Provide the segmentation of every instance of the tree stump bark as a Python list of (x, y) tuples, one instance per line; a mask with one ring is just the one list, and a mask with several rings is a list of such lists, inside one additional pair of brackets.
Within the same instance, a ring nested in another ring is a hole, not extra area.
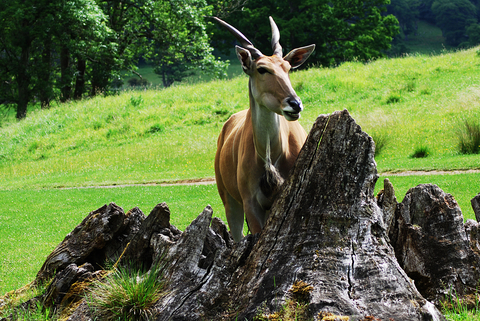
[(316, 319), (324, 312), (350, 316), (350, 320), (359, 320), (369, 315), (380, 319), (415, 320), (444, 320), (436, 307), (422, 297), (410, 279), (399, 266), (388, 240), (384, 215), (372, 195), (377, 178), (373, 140), (356, 124), (347, 111), (319, 116), (300, 154), (291, 176), (286, 182), (280, 195), (271, 210), (271, 215), (261, 235), (247, 237), (230, 248), (228, 238), (208, 228), (211, 216), (209, 208), (198, 217), (174, 245), (157, 243), (156, 253), (168, 253), (163, 257), (167, 266), (164, 272), (169, 282), (167, 295), (156, 304), (156, 320), (213, 320), (250, 319), (262, 313), (277, 311), (290, 299), (292, 287), (300, 281), (309, 286), (308, 301), (310, 315)]
[[(71, 232), (48, 258), (38, 275), (38, 280), (65, 275), (72, 280), (82, 279), (101, 270), (101, 260), (121, 258), (120, 264), (142, 263), (161, 275), (165, 283), (164, 294), (152, 308), (152, 320), (247, 320), (279, 311), (293, 301), (306, 304), (309, 318), (320, 321), (326, 315), (348, 316), (352, 321), (368, 319), (395, 320), (445, 320), (436, 307), (421, 295), (415, 284), (428, 299), (437, 300), (443, 292), (439, 290), (435, 278), (459, 288), (479, 279), (473, 270), (479, 267), (477, 258), (480, 251), (480, 234), (477, 222), (469, 221), (464, 227), (463, 219), (454, 199), (430, 185), (411, 190), (402, 203), (397, 204), (392, 184), (386, 179), (383, 192), (375, 199), (373, 192), (378, 177), (374, 157), (374, 141), (355, 123), (346, 110), (318, 117), (291, 173), (273, 207), (264, 230), (258, 235), (248, 235), (238, 243), (234, 243), (224, 223), (213, 215), (213, 210), (209, 205), (182, 233), (170, 223), (170, 212), (164, 203), (157, 205), (146, 219), (138, 208), (125, 214), (117, 205), (111, 204), (89, 214), (81, 224)], [(68, 320), (88, 320), (94, 318), (84, 299), (74, 310)], [(65, 301), (62, 295), (69, 283), (57, 278), (48, 292), (55, 302)], [(448, 260), (439, 258), (439, 253), (448, 257), (444, 252), (452, 253)], [(433, 255), (438, 258), (437, 263), (426, 260)]]
[(477, 222), (480, 222), (480, 192), (479, 194), (475, 196), (475, 197), (471, 199), (471, 204), (474, 211), (474, 212)]

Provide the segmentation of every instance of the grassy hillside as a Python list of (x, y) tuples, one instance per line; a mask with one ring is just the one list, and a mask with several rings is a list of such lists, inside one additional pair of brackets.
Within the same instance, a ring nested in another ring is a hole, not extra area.
[(408, 40), (404, 44), (409, 48), (412, 53), (418, 53), (428, 55), (432, 54), (435, 55), (439, 54), (448, 50), (454, 49), (445, 44), (445, 40), (443, 36), (440, 28), (435, 25), (425, 21), (421, 20), (417, 20), (417, 31), (415, 34), (408, 36)]
[[(207, 204), (211, 203), (217, 216), (224, 217), (223, 210), (213, 185), (196, 187), (130, 187), (111, 189), (57, 189), (61, 187), (71, 187), (150, 183), (210, 177), (214, 177), (213, 162), (217, 137), (223, 123), (232, 114), (248, 107), (247, 77), (240, 76), (231, 80), (177, 86), (163, 90), (127, 91), (116, 96), (101, 97), (55, 106), (48, 110), (36, 110), (20, 123), (10, 119), (0, 119), (0, 235), (2, 254), (0, 261), (0, 293), (19, 287), (32, 279), (51, 250), (89, 212), (112, 200), (127, 210), (138, 205), (146, 214), (157, 202), (166, 201), (172, 209), (172, 223), (183, 229)], [(376, 159), (382, 178), (392, 171), (427, 170), (480, 169), (480, 155), (463, 155), (458, 152), (458, 134), (466, 119), (478, 122), (480, 114), (480, 58), (476, 53), (476, 49), (435, 56), (415, 56), (398, 59), (373, 61), (367, 64), (353, 62), (337, 67), (296, 72), (291, 75), (293, 85), (306, 106), (300, 121), (307, 131), (318, 115), (346, 108), (368, 134), (386, 143)], [(468, 201), (480, 191), (479, 174), (390, 177), (400, 200), (408, 189), (419, 183), (433, 182), (456, 197), (468, 219), (474, 217)], [(426, 149), (430, 154), (425, 158), (410, 158), (417, 149)]]
[[(72, 102), (47, 110), (32, 112), (25, 121), (4, 123), (0, 129), (0, 189), (56, 187), (157, 182), (213, 176), (213, 160), (217, 136), (224, 121), (232, 114), (248, 107), (247, 78), (243, 76), (227, 81), (219, 81), (140, 92), (126, 92), (114, 97), (99, 97), (78, 102)], [(292, 83), (306, 106), (300, 122), (308, 130), (318, 114), (327, 113), (347, 108), (363, 129), (375, 137), (383, 137), (387, 145), (376, 159), (380, 173), (387, 171), (480, 168), (479, 155), (460, 155), (457, 150), (457, 132), (463, 125), (464, 119), (477, 120), (480, 115), (480, 58), (474, 49), (432, 57), (421, 56), (375, 61), (368, 64), (348, 63), (334, 69), (312, 69), (291, 74)], [(409, 158), (418, 147), (426, 147), (430, 154), (427, 158)]]

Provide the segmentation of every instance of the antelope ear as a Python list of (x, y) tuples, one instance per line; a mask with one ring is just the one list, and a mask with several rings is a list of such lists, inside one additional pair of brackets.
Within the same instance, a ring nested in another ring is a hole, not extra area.
[(253, 60), (250, 51), (244, 48), (237, 46), (235, 47), (237, 56), (241, 63), (243, 71), (247, 74), (250, 74)]
[(305, 62), (314, 50), (315, 49), (315, 45), (313, 44), (308, 46), (297, 48), (289, 52), (283, 59), (289, 62), (291, 66), (292, 69), (298, 68), (300, 66)]

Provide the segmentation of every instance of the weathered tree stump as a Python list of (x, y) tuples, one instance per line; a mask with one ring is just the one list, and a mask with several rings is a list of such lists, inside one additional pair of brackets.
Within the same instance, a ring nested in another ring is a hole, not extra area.
[[(188, 277), (180, 278), (171, 287), (175, 292), (158, 303), (158, 320), (211, 319), (222, 317), (226, 319), (250, 319), (258, 313), (260, 306), (275, 312), (287, 299), (288, 291), (296, 281), (301, 280), (313, 287), (309, 303), (312, 317), (323, 311), (350, 316), (354, 320), (370, 315), (380, 318), (407, 319), (411, 320), (444, 319), (435, 307), (421, 296), (395, 259), (394, 253), (387, 240), (383, 216), (373, 197), (373, 190), (377, 177), (374, 156), (374, 142), (354, 122), (347, 112), (343, 111), (318, 118), (301, 153), (290, 178), (285, 184), (283, 192), (272, 208), (270, 217), (265, 228), (249, 254), (249, 249), (254, 241), (253, 237), (247, 238), (231, 249), (219, 248), (212, 266), (202, 269), (196, 263), (196, 280), (185, 292), (180, 287)], [(167, 308), (179, 298), (181, 303), (173, 309)], [(203, 246), (199, 245), (196, 250), (197, 254)], [(188, 281), (194, 280), (189, 274)]]
[(109, 260), (112, 261), (120, 255), (132, 237), (138, 232), (139, 226), (146, 217), (137, 207), (125, 214), (122, 208), (113, 203), (109, 205), (106, 205), (92, 212), (71, 232), (64, 239), (47, 258), (37, 275), (35, 283), (42, 283), (52, 278), (55, 272), (59, 272), (71, 264), (81, 265), (87, 263), (94, 265), (96, 269), (104, 268), (105, 263)]
[(146, 219), (138, 208), (123, 214), (123, 210), (113, 203), (89, 214), (81, 224), (71, 232), (47, 259), (37, 277), (38, 282), (55, 277), (45, 296), (62, 310), (62, 304), (69, 304), (73, 311), (68, 320), (88, 320), (93, 318), (85, 300), (74, 306), (70, 303), (83, 299), (69, 294), (79, 280), (90, 280), (102, 267), (102, 260), (118, 261), (119, 265), (136, 263), (156, 269), (165, 282), (165, 294), (152, 308), (152, 320), (251, 320), (257, 315), (274, 313), (293, 300), (308, 305), (308, 315), (316, 321), (329, 314), (349, 316), (351, 320), (377, 319), (386, 320), (445, 320), (430, 299), (438, 303), (450, 288), (465, 296), (478, 278), (480, 245), (479, 223), (470, 220), (465, 224), (454, 198), (432, 185), (422, 185), (410, 190), (401, 204), (397, 203), (392, 184), (385, 179), (384, 189), (376, 200), (372, 194), (378, 177), (374, 160), (374, 142), (354, 121), (346, 110), (318, 117), (292, 171), (272, 209), (264, 230), (259, 235), (248, 235), (238, 243), (234, 243), (224, 223), (217, 218), (212, 218), (213, 210), (209, 205), (182, 233), (170, 223), (170, 212), (164, 203), (157, 205)]
[(466, 229), (461, 211), (453, 196), (442, 191), (438, 186), (430, 184), (423, 184), (410, 189), (402, 202), (397, 206), (395, 225), (390, 235), (399, 264), (414, 281), (417, 288), (425, 298), (434, 302), (438, 305), (443, 301), (452, 297), (463, 297), (476, 293), (480, 276), (480, 256), (473, 249), (478, 248), (478, 223), (471, 220), (466, 224)]
[(477, 222), (480, 222), (480, 192), (479, 194), (475, 196), (475, 197), (471, 199), (471, 204), (474, 211), (474, 212)]

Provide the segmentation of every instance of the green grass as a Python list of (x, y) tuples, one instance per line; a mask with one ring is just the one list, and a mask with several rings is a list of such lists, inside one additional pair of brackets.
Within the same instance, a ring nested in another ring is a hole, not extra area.
[[(171, 211), (171, 223), (182, 230), (209, 204), (213, 207), (215, 216), (219, 217), (226, 222), (224, 210), (214, 185), (198, 185), (194, 186), (137, 186), (110, 188), (94, 188), (60, 190), (52, 189), (0, 191), (1, 206), (0, 231), (3, 255), (0, 259), (0, 293), (20, 288), (33, 279), (48, 255), (63, 238), (91, 211), (111, 202), (115, 202), (126, 211), (137, 206), (146, 214), (158, 203), (166, 201)], [(479, 191), (480, 174), (463, 174), (456, 175), (406, 176), (381, 176), (377, 183), (375, 193), (383, 188), (383, 179), (388, 177), (395, 188), (397, 200), (401, 201), (408, 189), (422, 183), (436, 183), (445, 191), (452, 194), (457, 200), (466, 218), (475, 219), (474, 214), (469, 202)]]
[(217, 193), (215, 185), (199, 185), (195, 186), (142, 186), (94, 189), (70, 189), (64, 190), (52, 189), (0, 191), (1, 206), (0, 223), (0, 238), (2, 253), (0, 260), (0, 294), (21, 287), (33, 279), (48, 255), (64, 238), (75, 226), (79, 224), (88, 213), (110, 202), (114, 202), (126, 211), (137, 206), (147, 215), (157, 203), (166, 202), (171, 210), (171, 223), (182, 230), (209, 204), (214, 208), (214, 215), (226, 221), (223, 207)]
[[(10, 117), (0, 119), (0, 246), (2, 253), (0, 260), (0, 293), (18, 288), (31, 281), (48, 254), (89, 212), (109, 202), (115, 202), (126, 210), (138, 206), (147, 214), (158, 202), (166, 201), (172, 211), (172, 224), (182, 229), (209, 204), (213, 205), (214, 213), (224, 219), (223, 209), (214, 185), (173, 187), (139, 186), (109, 189), (77, 189), (63, 190), (58, 187), (70, 187), (152, 183), (214, 176), (213, 162), (217, 138), (223, 123), (233, 113), (248, 107), (247, 77), (241, 75), (235, 79), (176, 86), (166, 89), (124, 92), (116, 96), (100, 97), (54, 106), (48, 110), (33, 110), (24, 121), (16, 122)], [(300, 121), (307, 132), (318, 115), (346, 108), (368, 134), (387, 137), (387, 142), (376, 158), (379, 171), (480, 169), (480, 155), (463, 155), (458, 150), (457, 129), (468, 119), (478, 119), (480, 115), (480, 58), (476, 54), (476, 49), (434, 56), (414, 56), (391, 60), (383, 59), (365, 64), (357, 62), (347, 63), (337, 68), (313, 69), (292, 73), (292, 84), (306, 106)], [(455, 196), (467, 218), (474, 218), (468, 201), (480, 191), (478, 174), (391, 177), (399, 202), (408, 189), (419, 183), (434, 183)], [(409, 158), (419, 144), (428, 148), (429, 156), (425, 158)]]
[[(248, 107), (247, 78), (243, 76), (230, 80), (209, 82), (189, 86), (183, 85), (162, 90), (149, 90), (141, 92), (125, 92), (118, 96), (100, 97), (66, 104), (47, 110), (33, 112), (23, 122), (4, 122), (0, 132), (0, 189), (32, 188), (154, 182), (213, 176), (213, 160), (217, 136), (224, 121), (233, 113)], [(473, 50), (431, 57), (422, 56), (388, 60), (379, 60), (368, 64), (348, 63), (334, 69), (312, 69), (291, 74), (292, 82), (306, 106), (300, 121), (308, 131), (318, 115), (346, 108), (367, 133), (387, 133), (390, 141), (377, 158), (379, 171), (410, 170), (440, 170), (480, 168), (478, 155), (461, 155), (458, 150), (457, 128), (467, 119), (479, 119), (480, 112), (480, 59)], [(419, 141), (431, 152), (428, 158), (410, 159)], [(401, 98), (396, 103), (388, 103), (393, 93)]]
[(417, 53), (426, 55), (437, 54), (453, 49), (450, 47), (445, 45), (445, 41), (441, 29), (434, 25), (422, 20), (417, 20), (417, 25), (418, 29), (416, 35), (410, 35), (405, 43), (406, 46), (410, 49), (412, 53)]
[(94, 319), (109, 320), (113, 321), (122, 320), (149, 320), (152, 316), (152, 307), (164, 294), (163, 290), (164, 282), (161, 275), (157, 274), (157, 268), (153, 267), (150, 272), (145, 271), (141, 268), (128, 266), (115, 268), (102, 280), (96, 281), (91, 287), (87, 295), (87, 303), (93, 315)]
[(470, 219), (476, 220), (470, 201), (474, 197), (480, 192), (480, 173), (474, 173), (472, 174), (438, 175), (422, 175), (402, 176), (382, 175), (377, 182), (375, 189), (375, 193), (378, 193), (383, 187), (383, 179), (388, 178), (393, 185), (398, 202), (401, 202), (409, 189), (418, 185), (432, 183), (437, 185), (444, 191), (453, 195), (457, 201), (462, 211), (465, 220)]
[[(148, 64), (141, 64), (136, 71), (138, 73), (145, 79), (147, 80), (150, 86), (155, 88), (159, 88), (163, 87), (163, 84), (160, 75), (156, 74), (152, 65)], [(229, 59), (230, 63), (227, 70), (228, 79), (236, 77), (242, 74), (243, 72), (241, 69), (240, 63), (234, 54), (229, 57), (225, 57), (225, 59)], [(209, 74), (198, 73), (193, 76), (188, 77), (182, 80), (182, 84), (195, 84), (201, 82), (206, 82), (214, 80), (210, 74)], [(123, 88), (130, 88), (128, 83), (128, 79), (133, 78), (138, 78), (138, 75), (134, 74), (130, 72), (125, 72), (123, 75), (123, 80), (124, 84)], [(144, 90), (139, 87), (138, 89)]]

